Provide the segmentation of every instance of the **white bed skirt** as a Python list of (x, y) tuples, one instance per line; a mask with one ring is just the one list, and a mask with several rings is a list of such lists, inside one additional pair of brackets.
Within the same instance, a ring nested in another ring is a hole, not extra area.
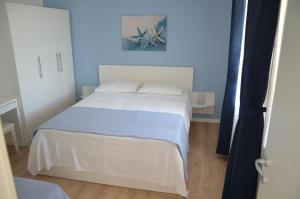
[(161, 192), (174, 193), (184, 196), (187, 196), (186, 182), (184, 176), (183, 162), (175, 144), (169, 142), (157, 140), (107, 136), (82, 133), (76, 133), (53, 130), (43, 129), (36, 134), (31, 145), (28, 162), (28, 170), (32, 175), (41, 174), (79, 180), (98, 183), (148, 190)]

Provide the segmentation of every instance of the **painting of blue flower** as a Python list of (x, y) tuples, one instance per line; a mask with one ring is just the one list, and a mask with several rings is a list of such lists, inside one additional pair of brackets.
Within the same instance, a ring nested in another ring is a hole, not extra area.
[(166, 51), (167, 39), (167, 16), (122, 16), (122, 50), (131, 50), (152, 51)]

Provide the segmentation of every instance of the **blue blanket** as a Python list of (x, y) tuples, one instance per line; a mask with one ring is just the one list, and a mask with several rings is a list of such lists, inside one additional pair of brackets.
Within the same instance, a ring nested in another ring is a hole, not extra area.
[(174, 143), (177, 145), (183, 161), (185, 177), (187, 178), (187, 165), (188, 141), (188, 134), (186, 130), (184, 118), (179, 115), (167, 113), (150, 112), (142, 111), (137, 111), (117, 110), (98, 108), (76, 107), (70, 107), (64, 111), (43, 124), (38, 129), (55, 129), (65, 131), (90, 133), (113, 136), (128, 137), (147, 139), (151, 139), (167, 141)]
[(58, 185), (51, 183), (35, 180), (21, 178), (16, 177), (14, 178), (18, 199), (70, 199), (67, 195)]

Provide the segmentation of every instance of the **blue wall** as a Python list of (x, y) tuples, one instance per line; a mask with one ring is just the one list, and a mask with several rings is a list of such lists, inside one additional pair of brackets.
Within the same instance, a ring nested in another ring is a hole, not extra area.
[[(231, 0), (44, 0), (44, 7), (62, 8), (70, 10), (73, 51), (77, 95), (80, 96), (80, 89), (82, 85), (98, 85), (98, 78), (97, 65), (102, 64), (152, 65), (181, 66), (194, 66), (194, 90), (207, 91), (212, 91), (216, 92), (216, 114), (208, 117), (215, 118), (219, 118), (221, 110), (226, 78), (230, 30), (231, 6)], [(123, 51), (121, 48), (121, 15), (168, 15), (168, 38), (167, 51), (163, 52), (134, 51)]]

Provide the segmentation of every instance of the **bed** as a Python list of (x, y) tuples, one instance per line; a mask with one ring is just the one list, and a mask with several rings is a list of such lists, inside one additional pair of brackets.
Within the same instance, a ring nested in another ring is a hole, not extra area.
[(18, 199), (69, 199), (68, 195), (57, 185), (52, 183), (45, 182), (37, 180), (26, 179), (24, 178), (14, 177), (14, 180)]
[[(28, 171), (34, 175), (40, 174), (106, 184), (155, 191), (179, 194), (183, 196), (187, 196), (186, 182), (188, 177), (187, 166), (188, 135), (191, 116), (191, 106), (189, 91), (179, 96), (159, 95), (152, 95), (136, 93), (99, 93), (95, 92), (81, 101), (44, 124), (37, 131), (31, 144), (28, 162)], [(143, 83), (151, 81), (173, 83), (181, 86), (188, 91), (192, 90), (193, 72), (191, 67), (114, 66), (109, 65), (103, 65), (99, 67), (100, 81), (120, 79), (136, 80)]]

